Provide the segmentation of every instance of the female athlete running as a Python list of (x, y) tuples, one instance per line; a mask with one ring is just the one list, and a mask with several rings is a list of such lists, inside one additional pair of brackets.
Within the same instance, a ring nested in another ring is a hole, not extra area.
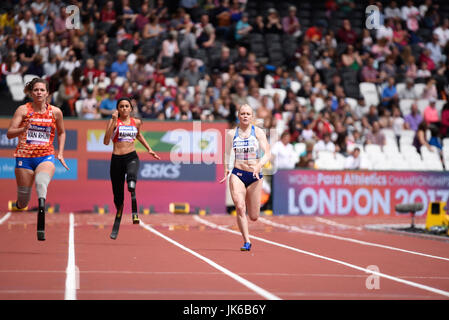
[[(230, 191), (237, 213), (237, 223), (244, 240), (244, 244), (241, 248), (242, 251), (250, 251), (251, 247), (251, 243), (249, 237), (248, 224), (246, 213), (253, 222), (258, 219), (260, 211), (262, 180), (263, 176), (260, 172), (262, 167), (268, 162), (271, 156), (269, 144), (264, 131), (251, 123), (254, 117), (254, 113), (251, 107), (245, 104), (241, 106), (238, 112), (239, 125), (236, 128), (228, 131), (226, 135), (225, 156), (225, 176), (219, 183), (223, 183), (229, 175)], [(231, 173), (228, 166), (231, 158), (231, 150), (236, 154)], [(264, 154), (260, 157), (261, 152)]]
[(7, 132), (7, 137), (10, 139), (18, 137), (19, 141), (14, 155), (16, 159), (15, 173), (17, 185), (17, 201), (10, 206), (12, 211), (26, 210), (30, 199), (33, 182), (35, 183), (38, 200), (37, 238), (41, 241), (45, 240), (45, 203), (47, 196), (47, 189), (55, 171), (55, 163), (54, 165), (55, 154), (53, 143), (56, 128), (58, 137), (59, 149), (57, 153), (57, 158), (68, 171), (63, 155), (66, 137), (63, 120), (63, 115), (60, 109), (47, 103), (47, 98), (49, 93), (48, 84), (44, 79), (36, 78), (26, 84), (24, 92), (31, 97), (32, 101), (18, 107), (13, 117)]
[(135, 147), (134, 141), (136, 139), (147, 149), (149, 154), (157, 159), (161, 159), (151, 148), (141, 133), (142, 127), (142, 121), (131, 117), (132, 107), (130, 99), (124, 97), (117, 100), (117, 110), (113, 113), (111, 118), (107, 125), (106, 132), (104, 138), (104, 144), (108, 145), (111, 139), (113, 143), (113, 150), (110, 168), (110, 174), (114, 198), (114, 203), (117, 210), (116, 216), (112, 232), (110, 236), (112, 240), (117, 238), (118, 232), (123, 211), (124, 197), (124, 189), (125, 175), (128, 186), (128, 190), (131, 194), (132, 202), (132, 218), (134, 224), (139, 224), (139, 219), (137, 213), (137, 204), (135, 191), (139, 165), (139, 159)]

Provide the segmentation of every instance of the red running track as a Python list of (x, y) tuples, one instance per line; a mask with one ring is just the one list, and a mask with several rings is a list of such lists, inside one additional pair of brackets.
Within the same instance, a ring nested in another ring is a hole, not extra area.
[[(254, 236), (252, 252), (239, 252), (242, 241), (241, 235), (215, 228), (219, 226), (236, 231), (235, 217), (224, 215), (203, 216), (162, 214), (156, 215), (141, 215), (142, 225), (132, 225), (130, 215), (124, 215), (117, 241), (109, 239), (114, 215), (74, 214), (74, 265), (68, 264), (69, 248), (70, 214), (47, 214), (46, 242), (36, 241), (36, 213), (16, 213), (9, 215), (0, 213), (0, 300), (19, 299), (64, 299), (69, 290), (80, 300), (116, 299), (125, 300), (236, 300), (280, 299), (289, 300), (331, 299), (346, 300), (449, 299), (449, 242), (367, 230), (362, 227), (366, 224), (392, 222), (409, 223), (408, 219), (351, 218), (277, 217), (265, 217), (254, 223), (250, 222), (250, 233)], [(379, 274), (369, 273), (374, 265)], [(75, 274), (66, 270), (75, 270)]]

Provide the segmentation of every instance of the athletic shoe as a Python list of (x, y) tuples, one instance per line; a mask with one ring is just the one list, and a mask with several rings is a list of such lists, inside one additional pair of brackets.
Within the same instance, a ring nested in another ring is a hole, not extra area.
[(251, 243), (247, 242), (245, 242), (243, 246), (243, 247), (240, 248), (241, 251), (250, 251), (251, 247)]
[(14, 201), (9, 201), (8, 206), (8, 210), (11, 211), (28, 211), (28, 206), (27, 206), (24, 208), (18, 208), (16, 202)]

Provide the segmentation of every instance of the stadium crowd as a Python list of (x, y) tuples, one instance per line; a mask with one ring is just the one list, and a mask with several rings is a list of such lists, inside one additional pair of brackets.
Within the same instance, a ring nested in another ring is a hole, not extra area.
[[(398, 146), (402, 130), (412, 130), (416, 132), (412, 143), (420, 154), (422, 146), (442, 150), (442, 140), (449, 135), (449, 58), (449, 17), (436, 0), (379, 1), (327, 0), (315, 5), (313, 1), (293, 1), (276, 3), (250, 0), (163, 0), (119, 1), (5, 0), (1, 6), (0, 23), (1, 88), (8, 91), (7, 76), (11, 74), (34, 75), (47, 79), (50, 85), (51, 102), (63, 110), (64, 115), (90, 119), (110, 118), (118, 98), (125, 96), (133, 100), (135, 117), (159, 120), (195, 120), (210, 121), (223, 120), (235, 125), (237, 106), (245, 103), (254, 108), (259, 125), (279, 131), (280, 139), (273, 144), (273, 153), (277, 156), (279, 168), (316, 168), (318, 153), (323, 150), (339, 153), (346, 158), (345, 169), (360, 169), (359, 152), (368, 144), (385, 146), (387, 142), (386, 131), (393, 132)], [(367, 29), (365, 7), (374, 5), (380, 10), (373, 17), (374, 28)], [(378, 101), (367, 98), (361, 84), (374, 85)], [(293, 146), (299, 142), (306, 147), (299, 151)], [(418, 108), (418, 101), (428, 101), (428, 105)], [(402, 101), (410, 101), (406, 108)]]

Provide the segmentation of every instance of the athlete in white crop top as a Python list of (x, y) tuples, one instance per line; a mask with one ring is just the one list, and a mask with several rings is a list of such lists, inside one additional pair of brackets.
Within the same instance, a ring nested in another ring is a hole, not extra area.
[[(219, 183), (225, 182), (229, 175), (230, 193), (237, 211), (237, 223), (244, 240), (244, 244), (241, 250), (248, 251), (251, 249), (246, 212), (252, 221), (256, 221), (259, 217), (260, 209), (262, 181), (263, 176), (260, 172), (262, 167), (267, 163), (271, 156), (270, 149), (266, 136), (262, 129), (251, 124), (254, 116), (254, 112), (250, 106), (245, 104), (241, 106), (238, 113), (239, 125), (234, 130), (229, 130), (226, 135), (225, 158), (225, 176)], [(235, 154), (235, 159), (233, 164), (232, 175), (229, 169), (230, 160), (232, 150)]]

